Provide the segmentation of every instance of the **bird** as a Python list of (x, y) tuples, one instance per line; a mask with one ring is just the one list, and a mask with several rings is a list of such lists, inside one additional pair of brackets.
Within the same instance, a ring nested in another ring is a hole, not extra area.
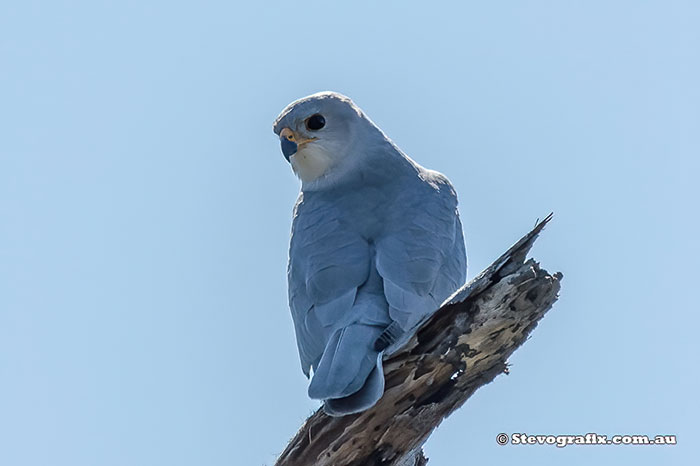
[(294, 207), (287, 269), (288, 297), (303, 374), (309, 379), (308, 397), (323, 401), (323, 409), (329, 416), (342, 416), (362, 412), (374, 406), (384, 393), (383, 359), (407, 341), (419, 325), (465, 282), (467, 265), (465, 245), (455, 189), (445, 175), (423, 167), (404, 154), (351, 99), (339, 93), (327, 91), (308, 96), (290, 103), (274, 121), (273, 131), (279, 137), (282, 153), (301, 183), (300, 193)]

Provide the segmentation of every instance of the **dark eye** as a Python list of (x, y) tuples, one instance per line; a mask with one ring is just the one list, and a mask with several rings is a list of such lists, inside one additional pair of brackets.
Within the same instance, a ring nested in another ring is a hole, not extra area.
[(325, 118), (320, 114), (315, 114), (306, 119), (306, 128), (310, 130), (314, 131), (322, 129), (325, 125)]

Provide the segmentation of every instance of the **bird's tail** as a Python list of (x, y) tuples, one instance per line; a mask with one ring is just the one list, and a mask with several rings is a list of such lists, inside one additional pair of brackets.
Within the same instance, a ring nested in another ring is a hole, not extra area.
[(325, 400), (325, 410), (328, 414), (337, 416), (362, 411), (374, 405), (383, 394), (384, 380), (381, 361), (382, 354), (374, 348), (374, 343), (382, 333), (383, 328), (364, 324), (354, 323), (335, 331), (328, 342), (311, 381), (308, 392), (311, 398)]

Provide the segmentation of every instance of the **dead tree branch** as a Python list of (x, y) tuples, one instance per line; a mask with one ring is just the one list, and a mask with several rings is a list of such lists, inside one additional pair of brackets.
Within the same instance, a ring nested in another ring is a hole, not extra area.
[(422, 445), (442, 420), (456, 410), (480, 387), (490, 382), (498, 375), (507, 371), (507, 359), (524, 341), (557, 299), (562, 276), (559, 272), (551, 275), (532, 259), (525, 260), (534, 241), (551, 217), (551, 213), (481, 274), (456, 293), (429, 319), (423, 324), (405, 346), (385, 360), (385, 394), (373, 408), (362, 413), (338, 418), (329, 417), (319, 410), (308, 418), (277, 460), (276, 466), (362, 466), (367, 465), (420, 466), (428, 463), (422, 452)]

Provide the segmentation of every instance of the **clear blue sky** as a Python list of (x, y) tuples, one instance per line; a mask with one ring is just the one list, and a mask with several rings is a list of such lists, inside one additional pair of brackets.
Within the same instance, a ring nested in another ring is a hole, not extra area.
[[(397, 144), (420, 164), (447, 173), (459, 192), (472, 278), (551, 210), (557, 215), (532, 252), (547, 270), (565, 273), (561, 300), (512, 359), (512, 371), (485, 387), (436, 431), (425, 447), (433, 465), (448, 466), (471, 464), (690, 464), (698, 455), (698, 311), (697, 291), (700, 148), (700, 6), (692, 1), (461, 2), (448, 8), (437, 2), (353, 2), (341, 7), (321, 2), (3, 2), (0, 8), (0, 464), (11, 466), (269, 465), (317, 403), (307, 398), (286, 301), (286, 267), (291, 211), (299, 187), (270, 128), (274, 117), (291, 100), (323, 89), (350, 95)], [(497, 433), (582, 434), (593, 431), (603, 434), (678, 434), (676, 447), (499, 447)]]

